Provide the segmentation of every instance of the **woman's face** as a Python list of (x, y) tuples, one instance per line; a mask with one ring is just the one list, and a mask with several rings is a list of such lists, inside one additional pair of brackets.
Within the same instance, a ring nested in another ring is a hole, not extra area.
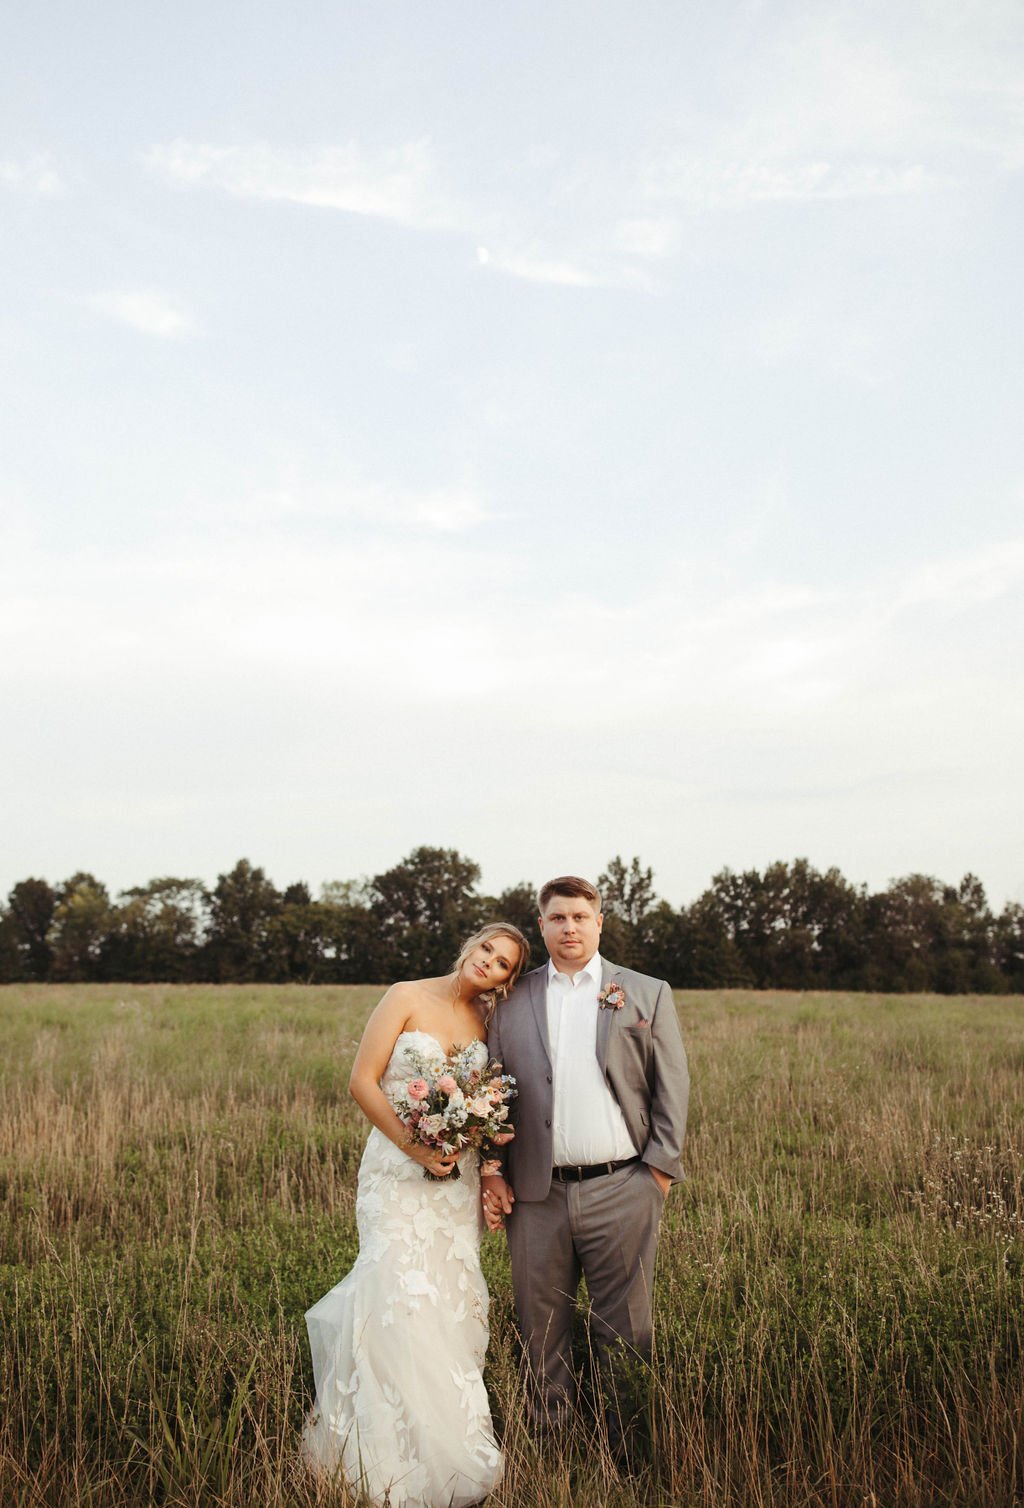
[(477, 993), (496, 989), (507, 982), (518, 964), (520, 951), (519, 945), (510, 937), (500, 934), (485, 939), (474, 948), (463, 965), (463, 974)]

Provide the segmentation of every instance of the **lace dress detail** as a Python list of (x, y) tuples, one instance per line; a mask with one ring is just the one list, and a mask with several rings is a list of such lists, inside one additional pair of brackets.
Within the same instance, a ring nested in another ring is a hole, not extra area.
[[(460, 1158), (461, 1178), (436, 1182), (424, 1178), (423, 1169), (374, 1127), (370, 1134), (359, 1169), (356, 1204), (360, 1254), (347, 1276), (306, 1313), (318, 1402), (302, 1434), (304, 1455), (317, 1470), (340, 1474), (374, 1503), (396, 1508), (468, 1508), (488, 1495), (502, 1478), (502, 1459), (494, 1438), (482, 1373), (488, 1337), (488, 1295), (479, 1264), (479, 1174), (477, 1154), (467, 1150)], [(409, 1052), (443, 1055), (438, 1042), (426, 1032), (408, 1031), (399, 1035), (380, 1086), (392, 1102), (397, 1086), (417, 1074)], [(481, 1068), (487, 1064), (486, 1044), (478, 1043)]]

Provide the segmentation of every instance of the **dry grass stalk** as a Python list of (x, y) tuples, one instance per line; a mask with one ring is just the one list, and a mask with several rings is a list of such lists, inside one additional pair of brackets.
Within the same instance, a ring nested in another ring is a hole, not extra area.
[[(658, 1278), (656, 1365), (642, 1382), (652, 1447), (632, 1476), (619, 1474), (599, 1430), (583, 1422), (561, 1452), (539, 1453), (525, 1430), (506, 1252), (498, 1239), (484, 1245), (493, 1298), (489, 1383), (508, 1463), (495, 1508), (662, 1504), (780, 1508), (962, 1504), (999, 1508), (1024, 1501), (1024, 1024), (1018, 1000), (722, 994), (679, 995), (696, 1084), (686, 1185), (668, 1207)], [(109, 987), (6, 988), (0, 1008), (0, 1502), (23, 1508), (118, 1508), (135, 1503), (356, 1508), (353, 1496), (310, 1479), (297, 1460), (296, 1439), (310, 1385), (301, 1311), (348, 1267), (354, 1253), (353, 1184), (365, 1129), (343, 1091), (349, 1062), (373, 989)]]

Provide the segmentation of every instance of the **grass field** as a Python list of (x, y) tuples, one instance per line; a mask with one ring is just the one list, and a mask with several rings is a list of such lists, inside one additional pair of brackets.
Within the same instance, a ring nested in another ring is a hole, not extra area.
[[(673, 1191), (666, 1213), (658, 1275), (656, 1363), (649, 1384), (655, 1461), (641, 1476), (621, 1480), (600, 1444), (583, 1433), (562, 1459), (539, 1458), (522, 1427), (510, 1283), (503, 1237), (487, 1238), (483, 1257), (492, 1295), (489, 1389), (508, 1457), (506, 1481), (492, 1508), (586, 1505), (974, 1505), (998, 1508), (1024, 1502), (1024, 1002), (1020, 999), (679, 992), (677, 999), (694, 1075), (686, 1185)], [(149, 1503), (266, 1508), (347, 1502), (304, 1476), (295, 1453), (310, 1381), (302, 1312), (348, 1268), (355, 1254), (354, 1181), (366, 1127), (345, 1093), (348, 1065), (374, 988), (57, 986), (0, 989), (0, 1504), (108, 1507)]]

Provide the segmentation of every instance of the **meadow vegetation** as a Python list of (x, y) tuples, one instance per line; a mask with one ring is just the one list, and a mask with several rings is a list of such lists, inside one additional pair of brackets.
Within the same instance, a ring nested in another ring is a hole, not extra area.
[[(656, 1504), (790, 1508), (949, 1504), (1001, 1508), (1024, 1501), (1024, 1011), (1018, 998), (678, 991), (677, 999), (694, 1075), (686, 1182), (668, 1201), (658, 1273), (656, 1362), (647, 1380), (653, 1448), (648, 1466), (625, 1478), (585, 1423), (562, 1456), (540, 1456), (525, 1433), (507, 1258), (502, 1237), (486, 1238), (483, 1257), (492, 1295), (489, 1389), (509, 1464), (493, 1508)], [(0, 1496), (4, 1508), (120, 1508), (131, 1503), (262, 1508), (356, 1503), (355, 1497), (311, 1482), (296, 1457), (311, 1380), (302, 1312), (348, 1268), (355, 1254), (354, 1183), (366, 1126), (345, 1093), (349, 1060), (377, 990), (370, 987), (103, 985), (9, 986), (0, 992)]]

